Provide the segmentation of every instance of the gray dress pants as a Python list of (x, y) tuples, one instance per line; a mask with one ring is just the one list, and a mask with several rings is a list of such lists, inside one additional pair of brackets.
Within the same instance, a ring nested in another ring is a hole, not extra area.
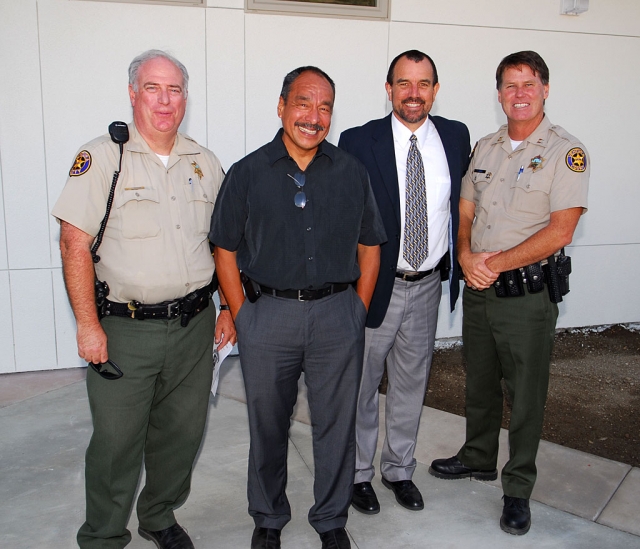
[(254, 303), (245, 301), (236, 318), (239, 351), (247, 398), (250, 433), (248, 484), (249, 513), (258, 527), (282, 529), (291, 517), (291, 509), (286, 495), (288, 434), (291, 416), (297, 397), (299, 377), (304, 370), (311, 416), (315, 473), (314, 488), (315, 502), (309, 512), (309, 521), (319, 534), (345, 525), (351, 498), (355, 459), (355, 413), (362, 366), (366, 309), (353, 288), (315, 301), (300, 301), (264, 295)]
[(386, 361), (388, 380), (385, 419), (386, 432), (381, 458), (381, 473), (388, 481), (411, 480), (417, 462), (414, 457), (417, 435), (432, 359), (442, 287), (439, 271), (418, 281), (408, 282), (396, 278), (390, 303), (382, 325), (375, 329), (366, 328), (364, 366), (358, 404), (356, 429), (357, 451), (355, 483), (370, 482), (376, 473), (373, 463), (377, 445), (378, 435), (379, 402), (378, 387), (383, 375)]

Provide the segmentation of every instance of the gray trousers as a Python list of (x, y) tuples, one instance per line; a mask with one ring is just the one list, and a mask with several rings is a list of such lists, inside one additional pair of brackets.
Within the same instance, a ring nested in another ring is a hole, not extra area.
[(315, 503), (309, 511), (308, 520), (318, 533), (345, 526), (352, 493), (355, 457), (354, 426), (357, 394), (360, 380), (364, 341), (365, 307), (353, 289), (349, 289), (316, 301), (300, 301), (264, 295), (254, 303), (245, 301), (236, 318), (239, 351), (247, 399), (250, 433), (248, 480), (249, 513), (258, 527), (282, 529), (291, 518), (291, 509), (286, 495), (288, 434), (292, 412), (297, 398), (299, 377), (304, 370), (311, 417), (315, 471), (314, 490)]
[(389, 307), (381, 327), (374, 329), (366, 328), (364, 364), (357, 411), (356, 432), (357, 450), (355, 483), (370, 482), (376, 473), (373, 462), (377, 445), (378, 435), (379, 402), (378, 387), (382, 378), (386, 361), (388, 380), (385, 419), (386, 434), (381, 457), (381, 474), (388, 481), (411, 480), (416, 464), (414, 454), (419, 424), (432, 360), (439, 306), (442, 290), (439, 271), (418, 281), (409, 283), (396, 278)]

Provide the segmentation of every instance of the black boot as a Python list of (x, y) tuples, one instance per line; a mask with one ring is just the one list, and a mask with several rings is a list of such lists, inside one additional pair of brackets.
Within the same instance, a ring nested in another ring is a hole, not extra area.
[(524, 535), (529, 531), (531, 524), (531, 515), (529, 505), (529, 499), (518, 498), (505, 495), (503, 496), (504, 503), (503, 512), (500, 521), (501, 530), (514, 535)]

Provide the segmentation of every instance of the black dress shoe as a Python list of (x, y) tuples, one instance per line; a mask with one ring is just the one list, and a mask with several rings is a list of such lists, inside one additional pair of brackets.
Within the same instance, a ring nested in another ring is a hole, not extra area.
[(185, 530), (177, 523), (170, 527), (159, 531), (150, 531), (140, 527), (137, 529), (140, 536), (150, 541), (154, 542), (158, 549), (194, 549), (194, 546), (190, 538)]
[(452, 479), (473, 478), (479, 480), (493, 480), (497, 479), (497, 469), (487, 470), (474, 469), (467, 467), (460, 462), (456, 455), (447, 459), (437, 459), (433, 461), (429, 469), (429, 473), (437, 478), (446, 479)]
[(353, 494), (351, 503), (354, 508), (362, 513), (371, 515), (379, 513), (380, 509), (380, 505), (374, 490), (370, 482), (363, 482), (354, 484), (353, 489)]
[(280, 549), (281, 547), (280, 535), (282, 530), (269, 528), (255, 527), (252, 537), (251, 544), (251, 549)]
[(424, 502), (419, 490), (411, 480), (389, 481), (382, 477), (382, 484), (394, 492), (396, 500), (400, 505), (409, 510), (416, 511), (424, 509)]
[(510, 534), (517, 535), (524, 535), (529, 531), (531, 524), (531, 516), (528, 499), (513, 497), (504, 495), (503, 499), (504, 501), (503, 512), (500, 521), (500, 526), (502, 530)]
[(351, 546), (349, 538), (344, 528), (338, 528), (319, 534), (322, 542), (322, 549), (350, 549)]

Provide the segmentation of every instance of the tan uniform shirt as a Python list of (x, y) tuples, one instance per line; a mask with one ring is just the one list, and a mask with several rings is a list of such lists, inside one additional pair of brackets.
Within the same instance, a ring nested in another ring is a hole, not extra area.
[[(95, 265), (97, 278), (107, 282), (110, 288), (109, 300), (120, 302), (137, 300), (143, 303), (156, 303), (181, 297), (208, 284), (214, 271), (214, 262), (210, 252), (207, 236), (214, 204), (223, 179), (223, 173), (220, 163), (214, 154), (183, 134), (178, 134), (166, 167), (140, 135), (132, 122), (129, 126), (130, 139), (124, 146), (122, 169), (117, 185), (113, 204), (102, 244), (98, 251), (101, 261)], [(119, 148), (107, 134), (86, 144), (78, 154), (63, 191), (51, 214), (91, 235), (97, 235), (104, 214), (114, 172), (118, 168)]]
[(469, 168), (462, 182), (461, 197), (475, 203), (475, 220), (472, 227), (471, 240), (471, 251), (475, 253), (511, 249), (549, 224), (551, 212), (577, 207), (587, 208), (587, 198), (590, 163), (584, 146), (574, 137), (558, 126), (551, 124), (546, 115), (536, 130), (513, 151), (505, 124), (497, 132), (481, 139), (476, 146)]

